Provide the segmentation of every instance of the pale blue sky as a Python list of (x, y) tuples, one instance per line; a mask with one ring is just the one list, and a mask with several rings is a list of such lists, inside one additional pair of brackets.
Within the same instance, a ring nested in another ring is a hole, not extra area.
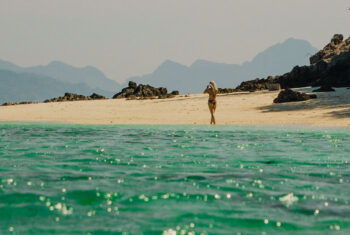
[(0, 0), (0, 58), (25, 66), (46, 64), (53, 60), (59, 60), (75, 66), (93, 65), (99, 68), (111, 79), (122, 81), (130, 76), (152, 72), (163, 60), (170, 59), (188, 65), (199, 58), (218, 62), (239, 63), (249, 60), (259, 52), (272, 45), (292, 37), (307, 40), (319, 48), (324, 47), (334, 33), (342, 33), (348, 38), (350, 21), (350, 0), (27, 0)]

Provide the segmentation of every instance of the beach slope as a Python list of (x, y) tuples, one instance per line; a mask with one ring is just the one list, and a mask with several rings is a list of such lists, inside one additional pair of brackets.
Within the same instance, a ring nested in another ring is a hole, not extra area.
[[(170, 99), (138, 100), (115, 99), (86, 101), (81, 101), (5, 106), (0, 106), (0, 121), (12, 122), (16, 121), (25, 122), (47, 122), (81, 124), (209, 124), (210, 116), (207, 104), (208, 96), (200, 93), (187, 96), (180, 96)], [(350, 90), (345, 88), (337, 88), (336, 92), (316, 93), (319, 98), (307, 101), (278, 104), (274, 104), (272, 100), (278, 96), (278, 91), (246, 92), (219, 95), (217, 99), (218, 103), (216, 118), (218, 124), (239, 124), (258, 125), (262, 124), (275, 125), (339, 126), (350, 127)], [(311, 91), (311, 88), (302, 88), (293, 90)]]

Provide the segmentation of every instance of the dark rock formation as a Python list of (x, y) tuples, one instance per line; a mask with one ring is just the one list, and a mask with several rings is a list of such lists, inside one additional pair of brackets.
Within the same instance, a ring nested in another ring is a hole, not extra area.
[(170, 93), (170, 94), (175, 96), (178, 95), (179, 95), (179, 91), (175, 90)]
[(327, 85), (324, 85), (322, 86), (318, 89), (313, 90), (313, 92), (333, 92), (335, 91), (332, 87)]
[(3, 106), (7, 106), (16, 105), (19, 103), (10, 102), (6, 102), (1, 105)]
[(156, 97), (163, 98), (169, 98), (174, 97), (174, 96), (179, 94), (179, 92), (178, 91), (174, 91), (170, 94), (168, 94), (168, 92), (166, 88), (162, 87), (156, 88), (149, 85), (145, 85), (141, 84), (138, 85), (134, 82), (130, 81), (128, 85), (128, 87), (122, 89), (122, 91), (114, 95), (113, 99), (123, 98), (134, 99), (140, 98), (138, 99), (152, 98)]
[(278, 94), (278, 97), (272, 102), (277, 103), (292, 102), (299, 101), (303, 101), (316, 98), (318, 97), (312, 93), (311, 95), (299, 92), (293, 91), (290, 89), (285, 89)]
[(231, 93), (239, 91), (239, 90), (231, 88), (218, 88), (218, 93), (221, 94)]
[(245, 91), (249, 91), (268, 90), (279, 90), (280, 88), (279, 84), (276, 81), (276, 77), (269, 76), (267, 79), (259, 79), (257, 78), (254, 80), (243, 82), (236, 88), (238, 90)]
[(345, 87), (350, 86), (350, 38), (344, 41), (342, 35), (336, 34), (325, 48), (318, 52), (310, 58), (311, 66), (297, 66), (292, 69), (292, 71), (281, 76), (269, 77), (266, 79), (259, 79), (243, 82), (236, 88), (245, 91), (253, 91), (257, 90), (268, 89), (268, 83), (279, 83), (282, 89), (309, 86), (322, 86), (324, 85), (336, 87)]
[(321, 61), (326, 61), (324, 62), (329, 63), (334, 56), (339, 55), (345, 51), (349, 51), (350, 49), (350, 38), (345, 41), (343, 41), (343, 35), (339, 34), (335, 34), (331, 40), (332, 41), (328, 44), (321, 50), (314, 55), (310, 57), (310, 64), (312, 65), (316, 64)]
[(107, 98), (103, 96), (95, 93), (94, 93), (89, 97), (94, 100), (99, 99), (105, 99)]
[(69, 93), (65, 93), (64, 96), (62, 96), (55, 98), (45, 100), (44, 103), (55, 102), (73, 101), (86, 100), (104, 99), (106, 99), (104, 96), (94, 93), (90, 96), (78, 95), (79, 94)]
[(137, 88), (137, 84), (135, 82), (131, 81), (129, 81), (128, 86), (133, 89), (136, 89)]
[(19, 104), (35, 104), (38, 102), (26, 101), (22, 101), (22, 102), (17, 103)]
[(18, 103), (14, 102), (6, 102), (1, 105), (4, 106), (9, 106), (13, 105), (28, 104), (34, 104), (38, 102), (24, 101), (23, 101)]

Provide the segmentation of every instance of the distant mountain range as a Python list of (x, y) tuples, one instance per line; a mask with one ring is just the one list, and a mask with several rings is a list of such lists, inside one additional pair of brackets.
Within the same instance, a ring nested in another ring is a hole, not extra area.
[(12, 71), (18, 73), (24, 73), (45, 76), (53, 78), (59, 81), (75, 84), (85, 84), (91, 88), (94, 89), (117, 92), (120, 86), (117, 82), (110, 79), (105, 76), (101, 71), (94, 67), (88, 66), (81, 68), (74, 67), (58, 61), (54, 61), (45, 66), (21, 67), (10, 62), (2, 60), (0, 60), (0, 69)]
[[(7, 70), (0, 70), (0, 104), (6, 102), (10, 102), (33, 101), (40, 102), (46, 99), (52, 98), (54, 97), (63, 96), (65, 92), (69, 92), (87, 95), (90, 95), (94, 92), (101, 94), (106, 92), (99, 89), (93, 89), (83, 83), (77, 84), (73, 84), (59, 81), (50, 77), (45, 76), (41, 75), (21, 73), (17, 73)], [(107, 92), (110, 97), (115, 92)]]
[(170, 90), (178, 90), (182, 93), (195, 93), (202, 92), (210, 80), (214, 80), (220, 88), (234, 88), (243, 81), (250, 80), (256, 78), (262, 78), (271, 75), (279, 75), (290, 71), (295, 65), (308, 65), (310, 56), (319, 51), (308, 42), (304, 40), (290, 38), (282, 43), (279, 43), (267, 49), (260, 53), (249, 62), (246, 62), (240, 65), (234, 64), (217, 63), (204, 60), (197, 60), (190, 67), (168, 60), (161, 64), (153, 73), (141, 76), (133, 77), (126, 80), (141, 83), (149, 84), (153, 86), (166, 87)]
[[(282, 43), (279, 43), (258, 54), (252, 61), (244, 63), (240, 65), (234, 64), (217, 63), (204, 60), (197, 60), (190, 67), (168, 60), (161, 64), (153, 73), (141, 76), (129, 78), (126, 82), (132, 80), (138, 83), (149, 84), (156, 87), (165, 87), (169, 90), (178, 90), (182, 93), (195, 93), (202, 92), (204, 88), (210, 80), (216, 81), (218, 86), (224, 88), (233, 88), (243, 81), (249, 80), (259, 77), (261, 78), (270, 75), (279, 75), (287, 72), (297, 65), (305, 65), (309, 64), (309, 57), (318, 51), (308, 41), (291, 38)], [(0, 60), (0, 103), (7, 102), (30, 101), (38, 101), (63, 95), (66, 92), (72, 92), (86, 95), (90, 95), (95, 92), (105, 96), (110, 97), (121, 90), (121, 87), (126, 87), (126, 83), (122, 85), (108, 78), (100, 71), (96, 68), (89, 66), (81, 68), (74, 67), (58, 61), (54, 61), (45, 66), (22, 67), (7, 61)]]

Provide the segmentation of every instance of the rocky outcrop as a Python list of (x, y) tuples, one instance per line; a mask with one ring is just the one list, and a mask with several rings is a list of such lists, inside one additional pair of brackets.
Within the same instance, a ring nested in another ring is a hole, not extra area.
[(236, 89), (247, 91), (253, 91), (257, 90), (268, 89), (268, 84), (280, 84), (281, 88), (292, 88), (308, 86), (324, 86), (324, 85), (336, 87), (345, 87), (350, 86), (350, 38), (344, 41), (343, 40), (343, 35), (337, 34), (332, 38), (330, 43), (325, 46), (321, 51), (310, 57), (311, 66), (295, 66), (290, 72), (280, 76), (270, 77), (266, 79), (259, 79), (243, 82)]
[(11, 102), (6, 102), (1, 105), (3, 106), (9, 106), (16, 105), (19, 103)]
[(105, 99), (107, 98), (103, 96), (95, 93), (94, 93), (89, 97), (94, 100), (101, 99)]
[(131, 99), (135, 99), (156, 98), (171, 98), (180, 93), (178, 91), (174, 91), (169, 94), (168, 93), (167, 89), (163, 87), (156, 88), (149, 85), (145, 85), (141, 84), (138, 85), (134, 82), (130, 81), (128, 84), (128, 87), (122, 89), (122, 91), (118, 93), (113, 96), (113, 99), (126, 98)]
[(44, 103), (55, 102), (73, 101), (89, 100), (106, 99), (104, 96), (94, 93), (90, 96), (78, 95), (79, 94), (69, 93), (65, 93), (64, 96), (62, 96), (55, 98), (45, 100)]
[(327, 85), (324, 85), (319, 88), (312, 91), (314, 92), (333, 92), (335, 91), (332, 87)]
[(18, 103), (14, 102), (6, 102), (1, 105), (4, 106), (10, 106), (14, 105), (27, 104), (34, 104), (38, 102), (24, 101), (23, 101)]
[(267, 79), (261, 79), (257, 78), (254, 80), (243, 82), (236, 88), (236, 90), (245, 91), (250, 91), (269, 90), (279, 90), (280, 88), (279, 82), (278, 84), (276, 81), (276, 77), (269, 76)]
[(343, 41), (343, 35), (339, 34), (335, 34), (331, 40), (332, 41), (328, 44), (321, 50), (314, 55), (310, 57), (310, 64), (313, 65), (317, 64), (318, 62), (323, 61), (327, 63), (331, 62), (332, 58), (346, 51), (350, 51), (350, 38), (349, 38), (345, 41)]
[(317, 98), (317, 96), (313, 94), (307, 94), (299, 92), (294, 91), (290, 89), (285, 89), (278, 94), (278, 97), (272, 102), (277, 103), (292, 102), (299, 101), (303, 101), (311, 99)]
[(220, 94), (224, 94), (238, 92), (239, 90), (231, 88), (218, 88), (218, 93)]

